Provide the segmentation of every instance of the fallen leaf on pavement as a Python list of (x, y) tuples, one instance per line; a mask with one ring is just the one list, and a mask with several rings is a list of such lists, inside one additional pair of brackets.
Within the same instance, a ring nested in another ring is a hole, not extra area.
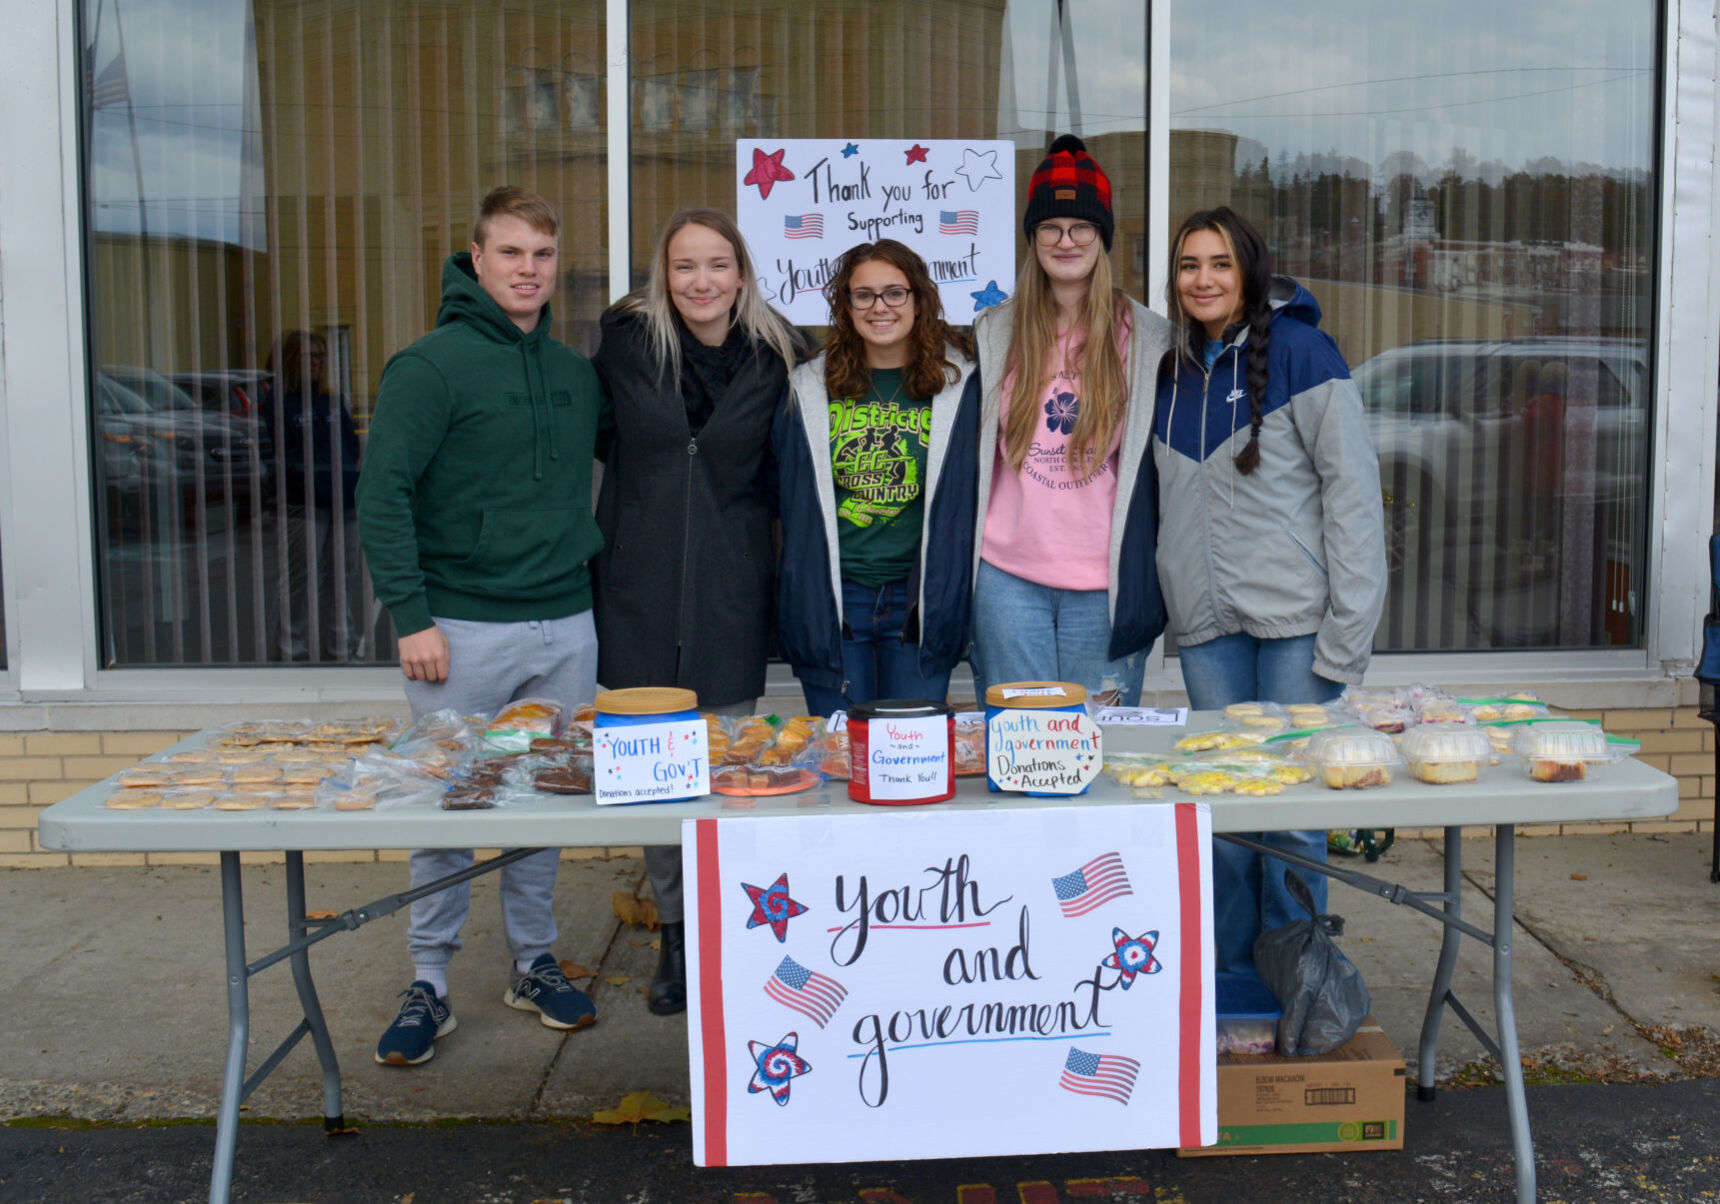
[(569, 960), (563, 960), (558, 963), (564, 975), (569, 979), (591, 978), (596, 972), (580, 963)]
[(630, 976), (622, 975), (607, 976), (606, 980), (610, 985), (615, 986), (624, 985), (630, 981)]
[(1576, 881), (1586, 881), (1588, 880), (1586, 875), (1577, 873), (1570, 873), (1570, 879)]
[(617, 918), (630, 925), (641, 925), (654, 932), (659, 926), (657, 907), (654, 899), (644, 899), (630, 892), (612, 892), (612, 908)]
[(316, 910), (310, 910), (305, 913), (305, 918), (312, 920), (331, 920), (337, 918), (337, 912), (333, 910), (321, 909)]
[(598, 1124), (638, 1124), (643, 1121), (666, 1123), (690, 1121), (690, 1111), (689, 1107), (671, 1105), (646, 1091), (627, 1094), (616, 1108), (595, 1111), (591, 1119)]

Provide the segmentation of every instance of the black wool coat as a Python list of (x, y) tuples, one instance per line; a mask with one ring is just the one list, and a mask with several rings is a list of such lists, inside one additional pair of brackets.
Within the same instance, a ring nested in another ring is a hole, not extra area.
[(677, 381), (659, 374), (641, 315), (610, 310), (603, 315), (601, 344), (592, 361), (614, 407), (614, 435), (598, 452), (605, 465), (596, 518), (606, 545), (592, 562), (595, 619), (599, 643), (598, 680), (605, 689), (673, 685), (695, 690), (702, 706), (724, 705), (763, 695), (772, 624), (775, 582), (771, 486), (775, 471), (769, 448), (774, 411), (787, 379), (785, 365), (766, 348), (745, 356), (698, 436), (692, 435)]

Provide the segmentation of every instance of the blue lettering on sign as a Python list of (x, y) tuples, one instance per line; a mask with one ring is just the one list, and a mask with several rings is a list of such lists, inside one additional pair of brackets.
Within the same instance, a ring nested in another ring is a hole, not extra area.
[(662, 738), (653, 736), (628, 739), (612, 739), (611, 746), (615, 756), (632, 757), (659, 755), (663, 752)]
[(686, 780), (696, 775), (696, 760), (687, 762), (658, 762), (653, 767), (653, 777), (657, 782), (670, 782)]

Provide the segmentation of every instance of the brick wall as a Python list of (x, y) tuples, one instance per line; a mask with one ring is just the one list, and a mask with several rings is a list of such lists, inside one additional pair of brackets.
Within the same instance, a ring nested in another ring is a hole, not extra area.
[[(0, 735), (0, 867), (91, 865), (212, 864), (216, 854), (163, 854), (65, 853), (42, 851), (36, 840), (36, 818), (45, 807), (181, 739), (187, 732), (45, 732)], [(1526, 825), (1524, 834), (1643, 832), (1713, 832), (1715, 790), (1714, 727), (1698, 718), (1696, 707), (1571, 713), (1578, 717), (1601, 719), (1609, 732), (1642, 740), (1640, 759), (1674, 776), (1679, 782), (1680, 809), (1667, 819), (1634, 822)], [(307, 861), (404, 861), (404, 851), (353, 850), (307, 853)], [(603, 856), (632, 850), (564, 850), (566, 858)], [(245, 854), (246, 862), (280, 861), (280, 854)]]

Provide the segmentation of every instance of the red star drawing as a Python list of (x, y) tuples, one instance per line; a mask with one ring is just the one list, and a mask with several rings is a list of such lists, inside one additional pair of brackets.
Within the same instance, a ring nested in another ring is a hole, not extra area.
[(768, 198), (775, 182), (792, 180), (796, 178), (793, 172), (785, 167), (782, 161), (787, 148), (768, 154), (755, 146), (753, 150), (753, 167), (744, 178), (744, 184), (758, 186), (762, 200)]
[(785, 871), (768, 889), (741, 883), (754, 905), (746, 925), (748, 929), (764, 925), (769, 926), (779, 942), (785, 942), (787, 925), (790, 919), (807, 911), (806, 906), (790, 898), (787, 875)]
[(917, 162), (922, 163), (927, 162), (927, 155), (929, 149), (917, 143), (905, 151), (906, 159), (906, 165), (911, 165)]

